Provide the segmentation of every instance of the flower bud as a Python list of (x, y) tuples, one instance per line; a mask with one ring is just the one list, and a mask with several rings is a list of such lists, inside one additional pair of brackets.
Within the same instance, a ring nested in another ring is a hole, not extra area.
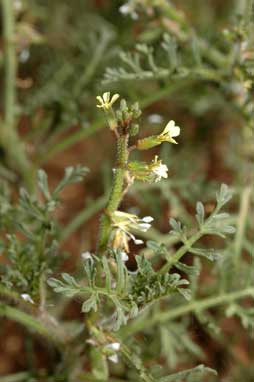
[(136, 136), (139, 132), (139, 125), (137, 124), (131, 124), (129, 128), (129, 132), (130, 136)]

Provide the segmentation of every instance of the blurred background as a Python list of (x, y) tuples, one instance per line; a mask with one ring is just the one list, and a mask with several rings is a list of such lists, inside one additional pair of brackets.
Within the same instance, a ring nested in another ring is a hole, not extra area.
[[(115, 152), (114, 139), (100, 110), (96, 108), (96, 96), (106, 91), (117, 93), (131, 102), (138, 101), (143, 109), (140, 125), (140, 135), (145, 136), (161, 132), (169, 120), (173, 119), (182, 128), (178, 145), (162, 145), (159, 153), (169, 168), (169, 179), (153, 185), (138, 184), (131, 189), (123, 204), (124, 210), (155, 217), (155, 226), (148, 238), (163, 239), (169, 230), (168, 218), (174, 217), (189, 225), (193, 223), (196, 200), (203, 200), (208, 214), (214, 206), (214, 194), (221, 183), (228, 183), (236, 192), (235, 204), (231, 208), (233, 213), (237, 213), (243, 190), (252, 183), (254, 151), (253, 136), (253, 11), (251, 1), (233, 0), (187, 0), (168, 1), (138, 0), (129, 2), (101, 0), (13, 0), (14, 19), (13, 46), (6, 50), (4, 21), (7, 16), (1, 8), (0, 79), (1, 115), (4, 122), (8, 117), (15, 126), (16, 139), (10, 145), (2, 138), (0, 150), (0, 175), (16, 190), (22, 185), (31, 187), (37, 168), (43, 168), (47, 171), (51, 188), (58, 183), (67, 165), (82, 164), (91, 170), (84, 182), (67, 188), (62, 195), (62, 206), (58, 212), (57, 218), (63, 230), (62, 250), (69, 253), (62, 267), (70, 272), (76, 271), (76, 262), (83, 250), (95, 250), (99, 214), (105, 204), (110, 189)], [(197, 344), (197, 349), (186, 346), (177, 357), (167, 348), (161, 357), (173, 368), (183, 365), (193, 365), (193, 359), (201, 359), (219, 371), (224, 382), (254, 382), (254, 348), (250, 333), (242, 328), (237, 320), (227, 318), (220, 321), (221, 334), (217, 334), (214, 327), (204, 327), (193, 317), (190, 324), (190, 334)], [(50, 363), (49, 349), (37, 339), (32, 339), (17, 323), (1, 321), (0, 376), (21, 371), (27, 368), (46, 368)], [(249, 220), (245, 252), (253, 255), (253, 222)], [(80, 308), (74, 301), (69, 307), (66, 318), (78, 317)], [(158, 148), (146, 154), (134, 154), (145, 160), (153, 160)], [(212, 272), (210, 265), (205, 265), (203, 280), (208, 283)], [(132, 254), (136, 254), (137, 248), (132, 247)], [(221, 245), (217, 238), (213, 244)], [(129, 267), (134, 266), (130, 258)], [(7, 379), (12, 382), (20, 379)]]

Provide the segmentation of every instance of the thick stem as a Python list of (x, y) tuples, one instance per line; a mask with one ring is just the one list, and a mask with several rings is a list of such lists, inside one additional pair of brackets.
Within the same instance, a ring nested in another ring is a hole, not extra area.
[(124, 180), (125, 170), (128, 158), (129, 153), (128, 148), (128, 134), (124, 134), (119, 137), (117, 143), (117, 152), (116, 167), (114, 175), (112, 190), (109, 199), (106, 209), (101, 218), (99, 237), (98, 241), (97, 250), (98, 254), (102, 254), (106, 250), (111, 230), (111, 222), (110, 215), (117, 210), (122, 199), (123, 194)]

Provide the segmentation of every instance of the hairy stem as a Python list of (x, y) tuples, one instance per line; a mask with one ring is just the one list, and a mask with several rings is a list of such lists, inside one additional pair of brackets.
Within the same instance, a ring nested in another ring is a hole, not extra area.
[(120, 135), (117, 141), (117, 151), (116, 166), (114, 174), (113, 184), (111, 192), (108, 203), (104, 212), (101, 218), (100, 229), (97, 247), (98, 254), (102, 254), (106, 250), (111, 230), (111, 222), (110, 215), (116, 211), (122, 199), (124, 185), (124, 181), (125, 169), (127, 162), (129, 153), (128, 148), (128, 134)]

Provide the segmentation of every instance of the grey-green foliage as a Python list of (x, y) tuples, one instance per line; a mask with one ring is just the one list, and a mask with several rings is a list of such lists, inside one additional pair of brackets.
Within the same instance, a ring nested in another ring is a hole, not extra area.
[(225, 314), (229, 317), (235, 316), (236, 317), (240, 320), (244, 328), (249, 330), (249, 331), (252, 337), (253, 336), (254, 322), (254, 308), (252, 307), (247, 308), (243, 307), (238, 304), (234, 303), (232, 303), (228, 308)]
[(189, 322), (186, 319), (186, 322), (173, 322), (166, 325), (161, 325), (160, 330), (161, 341), (160, 339), (161, 347), (161, 354), (165, 359), (167, 363), (169, 368), (173, 368), (177, 366), (179, 358), (183, 360), (185, 356), (190, 355), (194, 356), (198, 359), (204, 359), (204, 354), (200, 346), (195, 342), (190, 333), (188, 329)]
[[(48, 15), (51, 21), (51, 28), (47, 32), (49, 38), (59, 36), (62, 44), (61, 49), (55, 49), (54, 45), (42, 45), (37, 48), (41, 52), (34, 52), (40, 55), (41, 59), (38, 65), (38, 86), (32, 88), (29, 93), (25, 93), (25, 100), (24, 111), (30, 115), (38, 108), (44, 107), (48, 117), (48, 129), (54, 129), (66, 127), (78, 123), (83, 127), (87, 127), (87, 113), (82, 112), (85, 105), (90, 102), (90, 94), (96, 92), (98, 74), (103, 70), (105, 64), (110, 58), (114, 51), (111, 44), (115, 36), (112, 26), (99, 16), (94, 13), (85, 13), (82, 3), (77, 5), (77, 9), (68, 4), (58, 5), (52, 5), (52, 15)], [(77, 17), (68, 18), (68, 13), (80, 11)], [(58, 21), (53, 21), (54, 14)], [(62, 32), (63, 28), (65, 32), (63, 36)]]
[[(222, 96), (218, 105), (222, 99), (230, 103), (232, 109), (238, 113), (244, 118), (248, 125), (253, 127), (253, 118), (254, 112), (252, 100), (253, 66), (253, 57), (248, 54), (253, 44), (253, 2), (246, 0), (246, 6), (239, 6), (239, 11), (235, 16), (228, 29), (211, 30), (211, 41), (190, 25), (187, 17), (170, 2), (144, 2), (134, 1), (128, 5), (129, 9), (140, 14), (150, 14), (153, 8), (153, 16), (156, 21), (159, 14), (169, 23), (162, 23), (162, 26), (155, 27), (154, 33), (143, 32), (140, 37), (139, 42), (128, 52), (122, 51), (119, 56), (119, 64), (113, 67), (111, 66), (106, 69), (103, 79), (104, 83), (112, 83), (122, 81), (146, 81), (156, 80), (160, 85), (162, 81), (174, 83), (184, 79), (188, 88), (188, 81), (193, 81), (208, 85), (214, 85), (214, 89)], [(192, 111), (201, 107), (200, 94), (196, 97), (187, 97)], [(217, 95), (209, 96), (209, 107), (213, 106)], [(203, 107), (208, 101), (203, 98)], [(144, 37), (147, 33), (149, 38)]]
[(224, 183), (216, 196), (217, 205), (209, 216), (205, 219), (205, 209), (202, 203), (198, 202), (196, 206), (196, 219), (198, 224), (198, 228), (195, 232), (188, 235), (186, 227), (181, 225), (181, 223), (172, 218), (169, 220), (172, 227), (170, 233), (178, 238), (183, 243), (185, 247), (183, 247), (184, 253), (189, 252), (197, 256), (206, 257), (207, 259), (212, 261), (218, 259), (218, 250), (196, 247), (193, 246), (201, 237), (208, 235), (215, 235), (225, 239), (225, 235), (235, 233), (235, 228), (230, 223), (230, 214), (221, 211), (222, 207), (232, 198), (232, 192)]
[[(178, 270), (185, 272), (193, 282), (193, 286), (188, 290), (189, 281), (183, 278), (177, 273), (168, 272), (164, 269), (155, 271), (150, 261), (141, 255), (136, 255), (137, 271), (129, 272), (123, 260), (121, 251), (113, 252), (110, 258), (104, 256), (100, 258), (90, 255), (84, 260), (84, 269), (86, 276), (86, 281), (84, 285), (68, 274), (62, 274), (62, 280), (52, 278), (47, 281), (55, 292), (61, 293), (68, 297), (72, 297), (76, 295), (84, 296), (85, 300), (82, 306), (82, 312), (96, 311), (102, 308), (105, 299), (114, 307), (113, 311), (109, 317), (104, 319), (105, 323), (110, 322), (115, 330), (126, 324), (130, 318), (136, 316), (138, 312), (150, 304), (164, 297), (168, 297), (176, 292), (189, 301), (191, 297), (191, 289), (196, 293), (197, 285), (197, 280), (200, 270), (199, 262), (191, 266), (179, 261), (182, 255), (188, 252), (213, 260), (217, 258), (215, 251), (201, 248), (195, 248), (191, 246), (205, 234), (218, 235), (225, 238), (225, 234), (234, 233), (234, 228), (228, 224), (228, 214), (221, 212), (222, 207), (230, 200), (232, 193), (224, 183), (216, 196), (217, 204), (211, 215), (205, 220), (205, 209), (201, 202), (197, 202), (197, 219), (199, 227), (197, 232), (188, 237), (185, 229), (176, 220), (170, 219), (173, 229), (170, 233), (177, 236), (185, 245), (175, 253), (176, 259), (173, 263)], [(166, 248), (155, 242), (150, 241), (148, 246), (158, 254), (165, 254)], [(97, 279), (97, 269), (102, 269), (104, 276), (103, 282)], [(177, 254), (183, 249), (181, 256)], [(169, 256), (168, 260), (170, 265), (171, 258)]]
[(153, 47), (145, 44), (137, 44), (134, 53), (127, 53), (122, 51), (119, 56), (122, 66), (115, 68), (108, 67), (105, 72), (103, 82), (108, 83), (116, 82), (122, 80), (126, 80), (169, 79), (167, 78), (175, 79), (179, 79), (191, 76), (202, 77), (202, 74), (206, 74), (205, 70), (197, 66), (196, 56), (193, 56), (192, 66), (188, 67), (181, 63), (182, 61), (179, 54), (177, 52), (177, 43), (175, 38), (165, 33), (160, 44), (159, 43), (160, 49), (155, 50)]
[(60, 193), (66, 185), (73, 183), (80, 182), (87, 172), (86, 168), (78, 166), (76, 168), (72, 167), (66, 168), (64, 177), (52, 192), (49, 191), (47, 176), (43, 170), (38, 170), (38, 184), (41, 194), (35, 195), (28, 193), (27, 189), (21, 188), (19, 196), (18, 203), (14, 204), (4, 182), (1, 185), (1, 192), (0, 197), (1, 201), (0, 222), (1, 230), (6, 231), (6, 238), (1, 240), (1, 248), (9, 260), (9, 264), (3, 266), (0, 276), (1, 283), (7, 287), (17, 291), (19, 293), (27, 293), (36, 298), (38, 297), (40, 280), (42, 275), (51, 271), (60, 260), (58, 255), (59, 249), (59, 228), (56, 220), (52, 219), (55, 211), (59, 206), (60, 200)]
[[(137, 315), (139, 311), (158, 299), (168, 296), (173, 293), (179, 293), (187, 299), (190, 298), (189, 290), (184, 287), (189, 284), (187, 280), (183, 279), (177, 273), (161, 275), (153, 269), (151, 264), (148, 260), (141, 256), (136, 256), (137, 268), (136, 272), (129, 272), (123, 260), (121, 252), (118, 251), (112, 254), (113, 258), (107, 259), (105, 256), (100, 259), (95, 256), (84, 260), (84, 268), (87, 282), (84, 286), (66, 273), (62, 274), (62, 280), (52, 278), (48, 280), (49, 285), (53, 288), (55, 292), (62, 293), (70, 298), (76, 295), (82, 295), (87, 296), (82, 306), (82, 312), (88, 312), (92, 309), (96, 311), (103, 306), (103, 300), (106, 298), (109, 303), (114, 306), (114, 311), (109, 318), (110, 326), (113, 321), (113, 327), (116, 331), (131, 318)], [(97, 271), (97, 267), (102, 268), (104, 276), (103, 284), (96, 279)], [(106, 317), (103, 321), (107, 322)]]
[(216, 372), (212, 369), (204, 366), (204, 365), (200, 365), (196, 367), (195, 368), (176, 373), (160, 379), (160, 382), (179, 382), (183, 381), (183, 379), (187, 382), (195, 382), (200, 381), (200, 379), (203, 375), (208, 373), (216, 376)]

